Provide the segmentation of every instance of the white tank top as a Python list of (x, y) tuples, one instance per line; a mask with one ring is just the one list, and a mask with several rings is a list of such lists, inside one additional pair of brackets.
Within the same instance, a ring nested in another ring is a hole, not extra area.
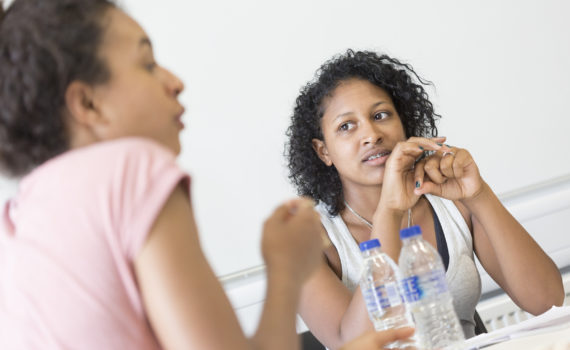
[[(446, 275), (446, 279), (452, 296), (455, 310), (461, 322), (466, 338), (474, 337), (475, 333), (474, 313), (481, 294), (481, 280), (474, 261), (472, 235), (462, 215), (452, 201), (431, 195), (426, 195), (440, 222), (447, 244), (449, 255), (449, 263)], [(340, 258), (342, 273), (342, 282), (352, 293), (359, 284), (362, 260), (359, 248), (340, 215), (331, 218), (324, 203), (319, 203), (316, 208), (320, 214), (322, 223), (332, 243), (336, 248)]]

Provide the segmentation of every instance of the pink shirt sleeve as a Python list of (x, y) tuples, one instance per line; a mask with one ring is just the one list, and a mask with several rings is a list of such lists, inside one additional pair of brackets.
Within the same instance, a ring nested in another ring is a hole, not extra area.
[(95, 144), (67, 152), (43, 164), (20, 182), (18, 195), (12, 199), (0, 214), (0, 345), (0, 349), (73, 349), (79, 347), (86, 349), (130, 349), (155, 350), (161, 348), (149, 324), (133, 263), (134, 259), (145, 243), (152, 226), (174, 189), (181, 183), (188, 189), (190, 178), (176, 163), (175, 154), (160, 144), (144, 138), (125, 138)]
[(155, 143), (144, 140), (139, 142), (135, 141), (127, 143), (121, 171), (114, 174), (119, 177), (120, 190), (113, 198), (115, 202), (112, 207), (118, 211), (116, 217), (119, 222), (118, 228), (121, 235), (120, 239), (125, 253), (129, 260), (133, 260), (144, 244), (153, 224), (176, 186), (180, 183), (189, 192), (190, 177), (177, 165), (173, 152)]

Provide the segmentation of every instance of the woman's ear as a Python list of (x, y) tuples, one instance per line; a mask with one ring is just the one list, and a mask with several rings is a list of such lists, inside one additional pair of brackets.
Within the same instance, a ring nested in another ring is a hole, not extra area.
[(324, 141), (317, 139), (312, 139), (312, 146), (315, 151), (320, 159), (328, 166), (332, 166), (332, 161), (329, 156), (328, 151), (324, 142)]
[(94, 100), (94, 89), (89, 85), (80, 81), (73, 81), (68, 86), (65, 93), (65, 104), (72, 120), (80, 125), (88, 127), (93, 127), (100, 123), (103, 119), (95, 105)]

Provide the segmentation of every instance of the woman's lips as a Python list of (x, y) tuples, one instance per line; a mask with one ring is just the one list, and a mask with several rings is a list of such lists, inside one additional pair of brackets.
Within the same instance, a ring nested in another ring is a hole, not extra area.
[(180, 130), (184, 129), (185, 126), (183, 122), (182, 121), (182, 117), (184, 113), (184, 109), (181, 109), (183, 110), (179, 113), (177, 115), (175, 118), (175, 122), (180, 129)]
[(368, 164), (366, 165), (376, 166), (385, 164), (391, 152), (387, 151), (383, 151), (376, 154), (377, 155), (372, 155), (363, 160), (363, 163)]

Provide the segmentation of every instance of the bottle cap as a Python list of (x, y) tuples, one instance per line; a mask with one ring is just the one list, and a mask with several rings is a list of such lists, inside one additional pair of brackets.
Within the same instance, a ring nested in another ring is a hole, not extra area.
[(381, 246), (380, 241), (377, 239), (370, 239), (372, 240), (365, 241), (361, 243), (360, 243), (359, 247), (361, 252), (374, 248), (379, 247)]
[(404, 239), (418, 235), (421, 235), (421, 230), (420, 226), (416, 225), (414, 226), (413, 226), (400, 230), (400, 238), (403, 239)]

